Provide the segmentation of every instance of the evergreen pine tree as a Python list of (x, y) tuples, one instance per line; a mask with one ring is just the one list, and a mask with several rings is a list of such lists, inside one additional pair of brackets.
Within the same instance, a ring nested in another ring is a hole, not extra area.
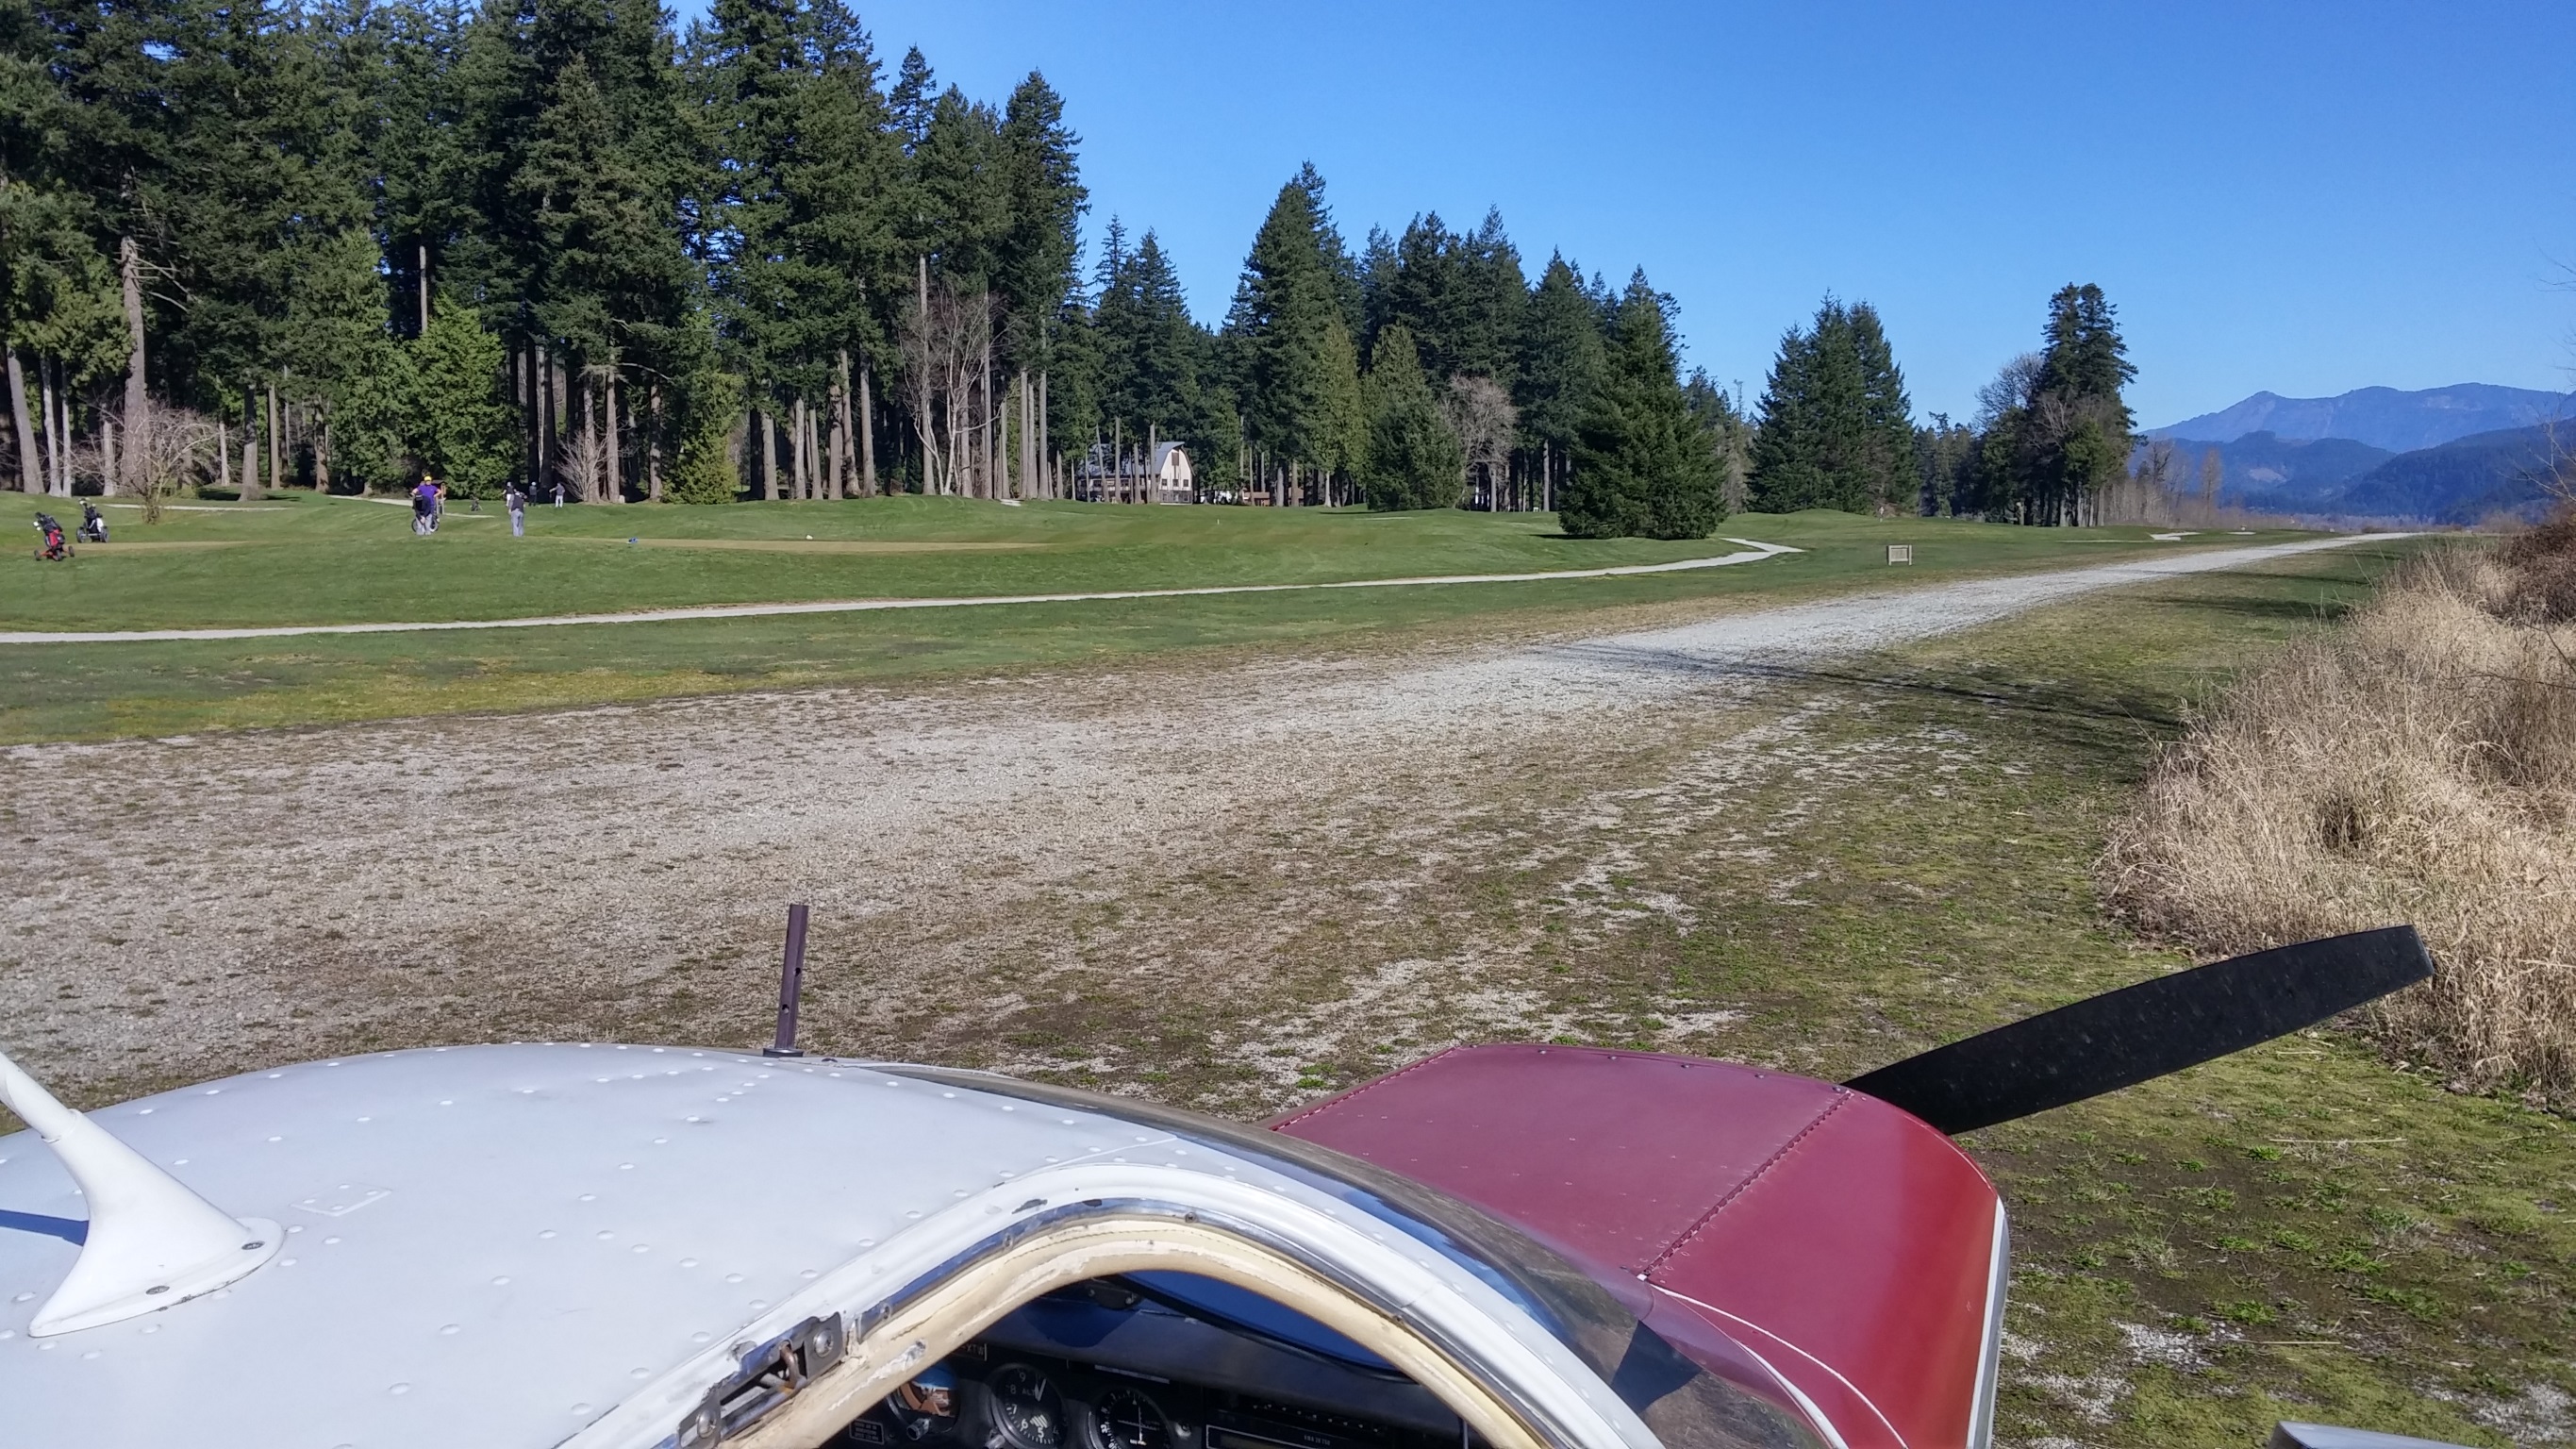
[[(41, 407), (42, 370), (51, 370), (60, 386), (76, 396), (98, 379), (113, 376), (126, 362), (128, 339), (116, 275), (85, 225), (82, 199), (62, 187), (0, 178), (0, 304), (6, 307), (6, 343), (27, 353), (37, 375), (21, 377), (19, 406)], [(41, 493), (53, 486), (42, 467), (21, 457), (20, 484)], [(31, 435), (43, 431), (43, 424), (30, 422)]]
[(1405, 325), (1393, 322), (1380, 334), (1363, 389), (1369, 419), (1366, 445), (1358, 474), (1362, 493), (1369, 508), (1381, 511), (1456, 507), (1464, 494), (1464, 451), (1439, 408), (1419, 360), (1417, 346)]
[(1976, 491), (1972, 465), (1975, 441), (1972, 429), (1952, 422), (1946, 414), (1934, 413), (1929, 424), (1915, 430), (1915, 464), (1919, 487), (1918, 506), (1923, 516), (1974, 516), (1983, 507)]
[(1024, 453), (1046, 467), (1043, 451), (1061, 452), (1083, 434), (1061, 425), (1064, 413), (1054, 405), (1055, 375), (1064, 361), (1080, 362), (1080, 353), (1066, 353), (1064, 318), (1078, 291), (1079, 220), (1088, 207), (1088, 192), (1080, 178), (1076, 138), (1065, 123), (1063, 99), (1034, 70), (1014, 91), (1005, 108), (1001, 130), (1003, 168), (1012, 219), (1002, 245), (1001, 277), (1006, 311), (1006, 353), (1033, 407), (1044, 398), (1049, 416), (1035, 420), (1035, 434), (1027, 439)]
[(666, 499), (679, 504), (716, 504), (734, 501), (743, 488), (741, 474), (725, 442), (741, 416), (744, 398), (738, 377), (707, 366), (676, 390), (677, 398), (672, 434), (677, 441)]
[(455, 247), (448, 256), (451, 277), (481, 297), (496, 326), (527, 343), (548, 340), (534, 316), (529, 290), (539, 246), (518, 183), (547, 81), (528, 41), (529, 18), (519, 4), (485, 6), (465, 26), (444, 84), (457, 113), (457, 165), (475, 241), (470, 256), (478, 264), (474, 276), (454, 278), (461, 259)]
[(1311, 162), (1303, 163), (1292, 183), (1305, 193), (1307, 213), (1311, 216), (1315, 251), (1322, 260), (1329, 283), (1331, 295), (1347, 333), (1355, 340), (1366, 325), (1358, 259), (1349, 251), (1326, 202), (1324, 180)]
[(1761, 423), (1754, 440), (1749, 490), (1754, 507), (1771, 512), (1824, 508), (1866, 513), (1911, 508), (1914, 494), (1912, 427), (1902, 378), (1875, 311), (1866, 304), (1847, 306), (1828, 296), (1807, 330), (1792, 329), (1784, 336), (1761, 405)]
[(1915, 511), (1911, 403), (1878, 314), (1864, 301), (1849, 308), (1851, 341), (1859, 377), (1860, 417), (1853, 453), (1857, 473), (1860, 510), (1882, 515)]
[(894, 121), (908, 151), (922, 143), (927, 137), (938, 93), (932, 69), (918, 46), (908, 49), (899, 66), (898, 76), (889, 96)]
[(1149, 230), (1130, 252), (1114, 222), (1102, 269), (1094, 319), (1100, 351), (1101, 404), (1131, 434), (1157, 433), (1167, 438), (1184, 436), (1198, 414), (1202, 362), (1199, 332), (1190, 318), (1178, 277), (1154, 232)]
[(498, 387), (506, 355), (500, 338), (484, 328), (474, 310), (447, 298), (432, 308), (428, 330), (406, 344), (411, 454), (462, 497), (473, 499), (495, 497), (516, 463), (516, 447), (508, 408)]
[(1476, 232), (1459, 237), (1459, 284), (1463, 294), (1458, 313), (1458, 331), (1452, 343), (1457, 371), (1463, 375), (1492, 378), (1509, 390), (1516, 379), (1517, 347), (1529, 294), (1518, 250), (1509, 239), (1498, 208), (1490, 208)]
[(873, 44), (844, 0), (808, 0), (799, 29), (812, 67), (811, 80), (799, 88), (792, 120), (795, 141), (778, 156), (778, 179), (787, 204), (786, 250), (811, 271), (798, 278), (801, 306), (812, 328), (804, 349), (802, 384), (814, 405), (821, 406), (833, 388), (856, 385), (843, 372), (874, 365), (890, 354), (886, 299), (902, 294), (909, 269), (897, 232), (903, 158), (886, 99), (879, 91)]
[(1341, 300), (1333, 251), (1338, 242), (1316, 205), (1322, 184), (1309, 166), (1281, 189), (1247, 259), (1231, 325), (1243, 341), (1245, 390), (1249, 401), (1245, 423), (1251, 440), (1278, 464), (1293, 466), (1306, 476), (1328, 475), (1355, 462), (1365, 422), (1358, 394), (1356, 356)]
[[(839, 426), (830, 402), (888, 351), (881, 298), (908, 292), (909, 257), (895, 239), (897, 185), (904, 157), (878, 88), (870, 39), (841, 0), (718, 0), (696, 44), (701, 104), (721, 151), (721, 243), (714, 275), (728, 342), (764, 410), (786, 415), (798, 399), (826, 419), (826, 436)], [(855, 467), (855, 438), (839, 438), (844, 467)], [(674, 366), (682, 377), (703, 375), (702, 367)]]
[(516, 181), (533, 220), (537, 254), (531, 289), (544, 332), (568, 342), (580, 358), (605, 365), (621, 337), (620, 303), (639, 288), (633, 263), (653, 250), (658, 221), (644, 176), (626, 164), (614, 117), (583, 56), (574, 54), (554, 82), (552, 101), (538, 119), (526, 163)]
[(379, 111), (370, 161), (376, 179), (377, 229), (386, 240), (386, 270), (393, 287), (391, 314), (395, 331), (404, 337), (418, 334), (424, 260), (433, 289), (443, 289), (452, 303), (486, 308), (487, 325), (508, 325), (512, 302), (492, 287), (494, 237), (474, 209), (474, 164), (468, 152), (458, 68), (471, 12), (445, 0), (400, 0), (384, 11), (381, 71), (376, 87)]
[(1692, 414), (1679, 379), (1668, 311), (1671, 301), (1651, 288), (1641, 270), (1633, 276), (1617, 308), (1605, 372), (1576, 436), (1571, 475), (1562, 491), (1559, 512), (1565, 532), (1580, 537), (1643, 536), (1666, 540), (1706, 537), (1722, 518), (1718, 459)]
[(998, 247), (996, 286), (1002, 297), (1012, 363), (1044, 370), (1048, 325), (1076, 283), (1080, 219), (1088, 205), (1088, 192), (1081, 180), (1076, 155), (1078, 140), (1065, 124), (1063, 99), (1034, 71), (1015, 88), (1004, 111), (1000, 128), (1000, 183), (1006, 194), (1009, 218)]
[(2063, 522), (2088, 522), (2090, 505), (2106, 487), (2123, 477), (2132, 447), (2133, 417), (2122, 396), (2122, 387), (2136, 375), (2116, 326), (2116, 312), (2098, 284), (2068, 285), (2053, 296), (2038, 384), (2046, 430), (2040, 474), (2057, 500)]
[(802, 101), (815, 79), (800, 38), (797, 0), (712, 0), (706, 20), (691, 37), (691, 69), (699, 117), (719, 162), (713, 214), (708, 218), (714, 261), (710, 280), (729, 355), (767, 406), (786, 393), (785, 375), (811, 359), (802, 309), (806, 273), (818, 270), (795, 243), (799, 208), (785, 173), (792, 165)]
[(927, 127), (912, 152), (909, 193), (912, 209), (902, 238), (963, 296), (983, 296), (999, 282), (998, 268), (1013, 220), (1009, 197), (1002, 186), (1001, 116), (991, 106), (974, 101), (952, 86), (933, 102)]
[(1401, 267), (1394, 238), (1381, 227), (1371, 226), (1358, 259), (1358, 273), (1362, 295), (1362, 325), (1358, 339), (1362, 346), (1373, 351), (1378, 336), (1385, 326), (1395, 320), (1394, 311)]
[(1373, 328), (1399, 322), (1415, 335), (1427, 374), (1438, 384), (1459, 375), (1493, 378), (1509, 387), (1515, 375), (1526, 289), (1517, 252), (1506, 234), (1498, 211), (1490, 211), (1475, 234), (1452, 233), (1435, 213), (1415, 218), (1398, 240), (1374, 230), (1363, 270), (1365, 308)]
[(1435, 212), (1415, 217), (1406, 227), (1394, 247), (1396, 267), (1387, 291), (1387, 321), (1409, 331), (1421, 355), (1421, 367), (1432, 377), (1444, 381), (1458, 371), (1458, 343), (1471, 303), (1462, 269), (1459, 243)]
[(2089, 521), (2100, 491), (2123, 476), (2131, 448), (2132, 419), (2121, 390), (2135, 375), (2116, 325), (2116, 311), (2097, 285), (2067, 285), (2051, 297), (2043, 352), (2018, 358), (1981, 392), (1975, 474), (1987, 515), (2037, 525), (2075, 525)]
[(1581, 421), (1607, 368), (1602, 318), (1577, 271), (1561, 255), (1552, 255), (1523, 312), (1513, 390), (1523, 449), (1533, 454), (1545, 486), (1552, 488), (1563, 476)]

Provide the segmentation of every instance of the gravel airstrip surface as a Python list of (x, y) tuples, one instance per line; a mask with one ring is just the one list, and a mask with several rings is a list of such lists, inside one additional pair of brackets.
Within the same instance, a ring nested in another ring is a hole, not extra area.
[[(766, 1037), (783, 903), (814, 903), (808, 1042), (817, 1048), (1076, 1074), (1240, 1113), (1272, 1109), (1300, 1094), (1303, 1064), (1360, 1040), (1405, 1056), (1463, 1036), (1546, 1033), (1556, 1024), (1494, 964), (1516, 943), (1466, 940), (1439, 959), (1374, 950), (1371, 922), (1419, 918), (1420, 893), (1460, 858), (1512, 856), (1565, 881), (1599, 876), (1667, 811), (1721, 811), (1741, 770), (1798, 768), (1796, 706), (1772, 667), (1952, 632), (2093, 590), (2337, 546), (2332, 538), (1939, 585), (1722, 615), (1650, 631), (1544, 643), (1162, 663), (878, 689), (739, 695), (577, 711), (1, 751), (0, 1040), (73, 1097), (91, 1100), (289, 1059), (445, 1041), (582, 1037), (746, 1045)], [(1622, 778), (1612, 764), (1687, 727), (1694, 741), (1664, 778)], [(1233, 1072), (1159, 1088), (1158, 1057), (1234, 1063)], [(1490, 820), (1498, 790), (1530, 805), (1512, 830)], [(1670, 1024), (1676, 1043), (1724, 1026), (1717, 1014)]]

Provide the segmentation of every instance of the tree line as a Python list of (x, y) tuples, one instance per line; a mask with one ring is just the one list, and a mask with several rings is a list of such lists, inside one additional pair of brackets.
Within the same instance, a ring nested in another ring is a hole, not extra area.
[[(1332, 220), (1321, 177), (1309, 166), (1283, 186), (1256, 234), (1223, 325), (1196, 333), (1197, 367), (1152, 371), (1181, 380), (1173, 391), (1118, 384), (1136, 353), (1108, 354), (1102, 372), (1120, 411), (1186, 419), (1201, 457), (1218, 456), (1222, 478), (1273, 503), (1362, 504), (1386, 510), (1466, 506), (1497, 511), (1555, 511), (1576, 534), (1704, 535), (1725, 512), (1717, 436), (1740, 425), (1731, 402), (1702, 378), (1679, 377), (1672, 297), (1654, 290), (1640, 269), (1620, 291), (1553, 252), (1532, 281), (1496, 210), (1470, 230), (1453, 230), (1435, 213), (1417, 216), (1398, 235), (1374, 227), (1354, 254)], [(1189, 332), (1174, 300), (1162, 305), (1175, 340)], [(1162, 276), (1141, 245), (1133, 268), (1139, 276)], [(1158, 282), (1135, 291), (1178, 297)], [(1114, 225), (1108, 253), (1120, 254)]]
[(427, 472), (474, 496), (515, 477), (595, 502), (837, 497), (907, 491), (974, 496), (1071, 496), (1161, 438), (1187, 441), (1208, 492), (1277, 503), (1553, 508), (1584, 451), (1583, 414), (1615, 364), (1641, 279), (1620, 296), (1558, 257), (1531, 283), (1498, 217), (1458, 234), (1430, 215), (1350, 252), (1311, 166), (1289, 181), (1253, 240), (1231, 311), (1215, 329), (1193, 321), (1160, 240), (1114, 221), (1088, 270), (1079, 228), (1089, 203), (1062, 98), (1034, 73), (996, 105), (940, 85), (917, 49), (888, 71), (842, 0), (720, 0), (683, 31), (656, 5), (620, 0), (297, 0), (241, 7), (208, 0), (35, 0), (0, 14), (0, 285), (18, 482), (32, 491), (395, 487)]
[(209, 0), (39, 1), (0, 14), (0, 260), (20, 482), (59, 492), (80, 469), (114, 490), (140, 492), (190, 472), (239, 488), (383, 486), (428, 472), (471, 494), (513, 477), (560, 485), (584, 501), (843, 496), (900, 487), (986, 495), (1036, 480), (1084, 198), (1060, 99), (1034, 74), (997, 107), (939, 87), (916, 51), (888, 78), (855, 16), (835, 0), (722, 0), (682, 34), (658, 6), (619, 0), (404, 0), (228, 5)]
[(273, 0), (32, 0), (0, 11), (0, 279), (17, 481), (30, 491), (396, 487), (427, 472), (474, 496), (517, 478), (591, 502), (853, 497), (904, 491), (984, 497), (1148, 497), (1122, 483), (1156, 441), (1186, 442), (1206, 496), (1272, 504), (1556, 511), (1571, 533), (1699, 537), (1743, 507), (1931, 511), (2074, 522), (2127, 454), (2126, 357), (2098, 288), (2060, 293), (2045, 350), (2006, 368), (1974, 427), (1916, 424), (1876, 312), (1831, 300), (1785, 339), (1757, 413), (1679, 362), (1675, 303), (1638, 272), (1618, 289), (1554, 253), (1532, 278), (1497, 212), (1462, 230), (1429, 213), (1348, 246), (1311, 165), (1285, 183), (1252, 239), (1229, 310), (1213, 328), (1194, 320), (1160, 238), (1113, 218), (1087, 267), (1080, 226), (1090, 204), (1062, 97), (1034, 72), (996, 104), (940, 84), (918, 49), (887, 70), (844, 0), (720, 0), (684, 30), (639, 0)]
[(2137, 511), (2137, 488), (2168, 489), (2162, 476), (2132, 477), (2133, 419), (2122, 390), (2135, 377), (2112, 305), (2097, 284), (2069, 284), (2050, 297), (2040, 350), (2013, 358), (1979, 394), (1979, 414), (1966, 424), (1937, 413), (1918, 425), (1880, 318), (1868, 304), (1825, 299), (1810, 323), (1784, 336), (1762, 399), (1751, 447), (1750, 503), (1763, 511), (1826, 508), (1865, 513), (1971, 517), (2038, 525), (2088, 525)]

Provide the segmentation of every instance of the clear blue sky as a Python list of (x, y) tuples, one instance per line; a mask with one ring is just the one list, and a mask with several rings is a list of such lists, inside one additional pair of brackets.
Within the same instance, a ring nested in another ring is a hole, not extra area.
[(1066, 96), (1099, 231), (1113, 213), (1165, 240), (1202, 321), (1221, 319), (1251, 235), (1281, 182), (1311, 158), (1350, 241), (1428, 209), (1461, 226), (1498, 204), (1533, 273), (1552, 247), (1618, 283), (1638, 264), (1679, 300), (1690, 360), (1757, 395), (1779, 335), (1830, 291), (1881, 309), (1919, 412), (1971, 413), (1975, 390), (2009, 356), (2034, 345), (2047, 293), (2067, 281), (2099, 281), (2118, 305), (2140, 377), (2130, 397), (2143, 425), (2174, 421), (2266, 388), (2290, 396), (2478, 381), (2561, 389), (2576, 385), (2576, 113), (2576, 2), (1844, 4), (1466, 3), (1007, 0), (883, 0), (861, 9), (889, 72), (908, 45), (920, 45), (942, 80), (996, 101), (1034, 67)]

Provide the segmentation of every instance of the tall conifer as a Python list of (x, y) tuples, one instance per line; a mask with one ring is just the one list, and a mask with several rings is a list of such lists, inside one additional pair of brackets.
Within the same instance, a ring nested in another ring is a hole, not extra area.
[(1865, 303), (1848, 306), (1828, 296), (1805, 331), (1794, 328), (1784, 336), (1761, 403), (1761, 422), (1754, 440), (1749, 488), (1753, 506), (1773, 513), (1821, 507), (1856, 512), (1912, 511), (1914, 496), (1910, 404), (1877, 313)]
[(1641, 269), (1633, 276), (1617, 307), (1604, 376), (1577, 432), (1571, 475), (1562, 493), (1558, 514), (1566, 531), (1579, 537), (1641, 536), (1665, 539), (1704, 538), (1722, 519), (1718, 460), (1692, 415), (1679, 378), (1669, 318), (1670, 299), (1652, 290)]
[(1606, 370), (1603, 321), (1578, 272), (1560, 254), (1552, 255), (1523, 312), (1513, 399), (1518, 410), (1522, 449), (1534, 455), (1545, 493), (1562, 481), (1579, 425)]
[(1322, 184), (1310, 165), (1281, 189), (1247, 257), (1231, 325), (1243, 340), (1245, 382), (1251, 400), (1245, 421), (1250, 438), (1275, 464), (1310, 478), (1325, 478), (1355, 462), (1364, 421), (1359, 395), (1356, 356), (1342, 303), (1337, 257), (1338, 238), (1317, 206)]
[(1416, 342), (1402, 323), (1391, 323), (1380, 335), (1362, 391), (1370, 419), (1359, 471), (1362, 494), (1370, 509), (1383, 511), (1456, 507), (1465, 491), (1464, 456), (1459, 440), (1442, 414), (1421, 365)]
[(2085, 523), (2100, 492), (2123, 474), (2131, 447), (2132, 418), (2121, 391), (2135, 374), (2116, 324), (2116, 311), (2097, 284), (2066, 285), (2051, 297), (2043, 353), (2018, 360), (1985, 392), (1977, 468), (1990, 498), (1988, 511), (2039, 525)]

